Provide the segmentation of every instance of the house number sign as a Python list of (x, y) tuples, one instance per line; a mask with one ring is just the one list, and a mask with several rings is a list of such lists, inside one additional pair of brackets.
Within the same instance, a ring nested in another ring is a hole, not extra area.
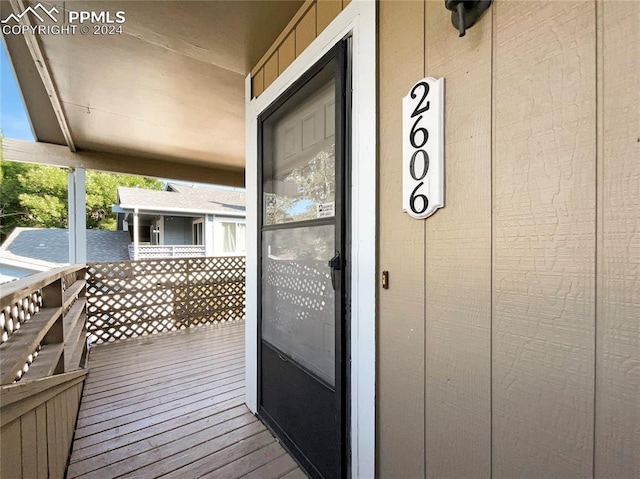
[(443, 127), (444, 119), (444, 79), (427, 77), (417, 82), (403, 99), (402, 108), (403, 128), (403, 210), (415, 219), (423, 219), (428, 217), (444, 205)]

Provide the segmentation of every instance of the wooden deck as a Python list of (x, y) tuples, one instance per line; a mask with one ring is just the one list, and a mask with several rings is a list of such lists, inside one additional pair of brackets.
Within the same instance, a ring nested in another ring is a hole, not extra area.
[(90, 371), (83, 394), (67, 478), (193, 478), (302, 478), (306, 476), (266, 428), (244, 405), (244, 323), (238, 322), (142, 337), (93, 347), (90, 354), (89, 367)]

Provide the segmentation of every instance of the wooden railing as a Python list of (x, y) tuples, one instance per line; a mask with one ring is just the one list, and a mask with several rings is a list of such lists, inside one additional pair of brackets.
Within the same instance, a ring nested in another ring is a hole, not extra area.
[(6, 385), (21, 380), (23, 376), (33, 379), (41, 378), (79, 368), (86, 354), (86, 288), (85, 277), (86, 269), (83, 265), (66, 268), (62, 268), (40, 273), (3, 285), (0, 300), (0, 329), (2, 333), (0, 348), (0, 385)]
[(87, 352), (87, 335), (100, 342), (180, 329), (203, 324), (242, 319), (245, 315), (245, 257), (187, 258), (111, 263), (97, 263), (58, 269), (30, 276), (2, 286), (0, 320), (0, 424), (0, 478), (45, 477), (63, 479), (66, 469), (84, 382), (87, 372), (84, 368)]
[(89, 264), (87, 268), (88, 330), (91, 340), (100, 343), (161, 332), (178, 330), (200, 325), (245, 318), (245, 258), (237, 256), (227, 257), (179, 258)]
[(82, 265), (39, 273), (2, 286), (0, 301), (0, 330), (2, 334), (0, 348), (0, 425), (0, 477), (44, 477), (63, 478), (68, 459), (83, 383), (87, 372), (83, 368), (86, 355), (86, 312), (85, 281), (86, 267)]

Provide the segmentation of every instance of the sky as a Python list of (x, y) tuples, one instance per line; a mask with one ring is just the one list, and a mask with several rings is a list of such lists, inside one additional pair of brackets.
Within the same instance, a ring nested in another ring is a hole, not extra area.
[(3, 45), (0, 49), (0, 129), (4, 137), (32, 141), (34, 140), (29, 121), (26, 114), (22, 98), (17, 88), (12, 68), (10, 64)]

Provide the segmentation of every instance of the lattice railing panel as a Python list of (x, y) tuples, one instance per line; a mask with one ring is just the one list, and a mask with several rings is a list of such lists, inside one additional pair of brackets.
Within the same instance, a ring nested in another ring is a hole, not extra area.
[(72, 353), (78, 352), (78, 362), (82, 360), (81, 350), (75, 348), (79, 344), (84, 347), (84, 336), (67, 337), (67, 326), (84, 325), (84, 302), (76, 303), (79, 297), (84, 295), (84, 280), (85, 274), (83, 266), (73, 266), (35, 274), (6, 285), (2, 290), (0, 313), (0, 354), (3, 358), (1, 376), (2, 384), (18, 381), (33, 370), (34, 362), (40, 356), (35, 365), (38, 366), (36, 375), (56, 374), (63, 371), (66, 366), (64, 362), (64, 354), (72, 359)]
[(245, 257), (228, 257), (198, 258), (175, 258), (107, 263), (95, 263), (88, 265), (87, 289), (88, 293), (88, 331), (95, 342), (104, 342), (167, 331), (183, 329), (193, 326), (224, 321), (243, 319), (245, 315)]
[[(6, 342), (17, 331), (36, 313), (41, 309), (43, 304), (42, 295), (42, 289), (38, 290), (28, 294), (23, 298), (16, 301), (11, 305), (4, 308), (0, 313), (0, 329), (2, 333), (0, 344)], [(28, 370), (39, 353), (41, 347), (39, 343), (31, 352), (28, 356), (23, 367), (16, 375), (15, 380), (19, 381)]]
[(39, 289), (14, 302), (0, 311), (0, 325), (1, 337), (0, 344), (8, 340), (10, 336), (35, 314), (39, 311), (42, 306), (42, 291)]

